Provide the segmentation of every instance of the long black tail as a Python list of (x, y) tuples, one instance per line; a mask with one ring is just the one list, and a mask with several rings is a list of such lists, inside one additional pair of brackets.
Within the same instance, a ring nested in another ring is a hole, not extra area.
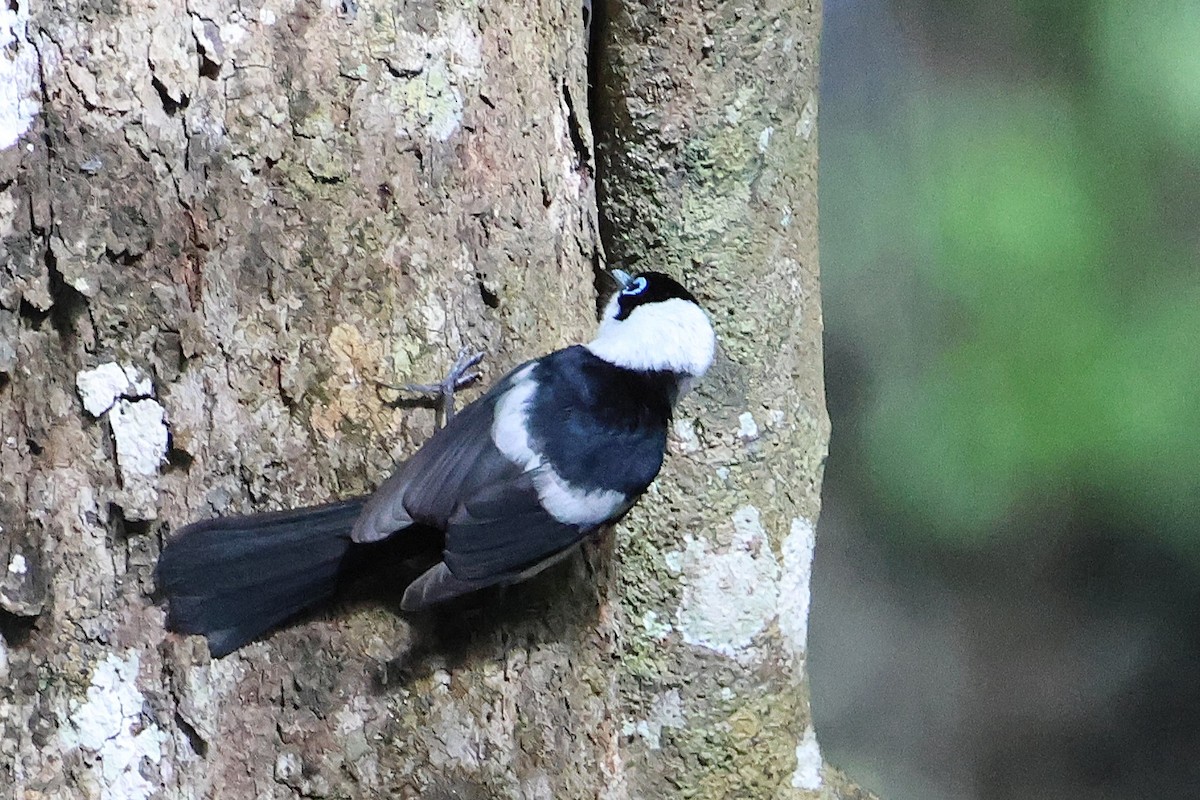
[(230, 653), (293, 615), (329, 597), (337, 589), (340, 566), (351, 545), (350, 531), (366, 499), (357, 498), (328, 505), (273, 513), (213, 519), (188, 525), (163, 547), (157, 569), (157, 585), (169, 601), (168, 627), (179, 632), (205, 634), (213, 658)]

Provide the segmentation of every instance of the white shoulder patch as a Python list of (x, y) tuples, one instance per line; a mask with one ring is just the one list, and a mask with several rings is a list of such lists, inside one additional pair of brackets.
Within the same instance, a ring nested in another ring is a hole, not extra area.
[(584, 490), (562, 479), (552, 466), (536, 448), (529, 435), (527, 421), (528, 409), (538, 385), (532, 375), (536, 365), (531, 364), (513, 376), (513, 385), (497, 403), (492, 428), (492, 440), (503, 455), (530, 473), (542, 507), (555, 519), (561, 523), (588, 527), (600, 524), (616, 515), (628, 500), (623, 493), (606, 489)]
[(530, 364), (513, 375), (511, 387), (498, 402), (495, 409), (492, 430), (492, 439), (496, 446), (504, 456), (527, 470), (538, 457), (533, 448), (526, 424), (527, 410), (536, 389), (536, 382), (530, 377), (537, 364)]
[(711, 366), (715, 353), (715, 333), (707, 314), (695, 303), (679, 298), (637, 306), (624, 320), (616, 320), (618, 301), (616, 295), (607, 306), (595, 338), (587, 347), (595, 355), (615, 365), (629, 369), (647, 371), (670, 371), (700, 378)]
[(615, 490), (598, 489), (586, 491), (564, 480), (547, 464), (541, 464), (533, 478), (542, 505), (550, 515), (560, 522), (588, 527), (600, 524), (616, 516), (627, 501), (624, 494)]

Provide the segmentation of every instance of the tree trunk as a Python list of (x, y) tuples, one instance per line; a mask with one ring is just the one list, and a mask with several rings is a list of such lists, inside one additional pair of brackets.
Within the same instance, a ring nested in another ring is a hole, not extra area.
[(621, 527), (616, 623), (622, 637), (618, 695), (641, 736), (623, 748), (634, 796), (785, 797), (853, 793), (833, 771), (824, 771), (811, 722), (804, 665), (812, 554), (828, 425), (823, 396), (817, 248), (816, 130), (819, 5), (776, 3), (607, 4), (601, 23), (596, 106), (602, 229), (610, 257), (642, 256), (682, 274), (714, 317), (721, 351), (716, 366), (677, 420), (673, 467), (658, 481), (654, 503), (642, 503)]
[[(99, 3), (79, 0), (31, 10), (23, 1), (0, 10), (0, 236), (0, 785), (26, 797), (788, 797), (841, 792), (824, 777), (808, 719), (803, 647), (812, 535), (826, 427), (821, 395), (815, 225), (815, 9), (757, 11), (749, 4), (676, 10), (598, 9), (602, 114), (589, 112), (588, 9), (567, 3), (267, 2), (259, 8), (224, 0)], [(432, 431), (432, 411), (391, 407), (376, 384), (436, 377), (463, 345), (486, 349), (485, 384), (525, 358), (589, 337), (594, 318), (600, 245), (592, 125), (600, 132), (609, 249), (679, 273), (715, 316), (725, 353), (709, 382), (681, 411), (664, 476), (612, 541), (481, 607), (413, 620), (394, 612), (399, 594), (367, 586), (227, 658), (210, 662), (201, 639), (165, 634), (151, 574), (164, 536), (196, 517), (312, 504), (368, 491)]]

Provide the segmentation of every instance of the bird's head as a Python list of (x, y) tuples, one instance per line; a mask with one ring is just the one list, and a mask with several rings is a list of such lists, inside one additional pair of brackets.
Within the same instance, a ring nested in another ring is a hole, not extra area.
[(715, 351), (715, 333), (707, 315), (690, 292), (673, 278), (659, 272), (648, 272), (632, 275), (620, 270), (612, 270), (612, 275), (620, 287), (605, 307), (595, 339), (587, 346), (596, 356), (619, 366), (638, 371), (661, 371), (672, 372), (693, 380), (702, 376), (712, 364)]

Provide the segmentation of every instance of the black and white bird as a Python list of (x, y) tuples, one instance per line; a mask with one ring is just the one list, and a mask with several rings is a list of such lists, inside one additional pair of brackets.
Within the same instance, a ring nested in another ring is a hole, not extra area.
[[(352, 554), (404, 536), (427, 543), (432, 529), (442, 558), (405, 589), (401, 609), (420, 610), (487, 587), (522, 581), (569, 553), (590, 534), (626, 513), (659, 474), (674, 403), (711, 367), (716, 339), (709, 318), (686, 288), (667, 275), (650, 271), (636, 276), (613, 270), (620, 289), (607, 304), (594, 339), (522, 364), (447, 422), (372, 495), (312, 508), (201, 521), (187, 526), (164, 546), (157, 569), (157, 583), (169, 603), (168, 626), (179, 632), (205, 634), (213, 657), (229, 653), (299, 612), (332, 595)], [(446, 385), (452, 392), (457, 374)]]

